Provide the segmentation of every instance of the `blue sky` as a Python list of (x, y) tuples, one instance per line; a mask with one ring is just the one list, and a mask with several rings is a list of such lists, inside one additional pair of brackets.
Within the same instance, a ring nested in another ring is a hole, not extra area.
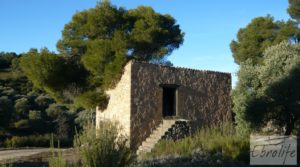
[[(286, 12), (288, 5), (288, 0), (200, 0), (191, 0), (187, 1), (179, 0), (111, 0), (112, 4), (130, 9), (142, 5), (151, 6), (158, 12), (165, 14), (171, 14), (177, 21), (181, 28), (185, 33), (185, 40), (182, 46), (177, 50), (175, 50), (169, 58), (175, 66), (179, 66), (198, 69), (228, 72), (233, 73), (233, 83), (237, 82), (235, 74), (239, 67), (234, 62), (229, 46), (231, 40), (235, 39), (239, 28), (244, 27), (255, 17), (262, 16), (270, 14), (279, 20), (290, 18)], [(0, 0), (0, 19), (1, 23), (0, 34), (0, 51), (6, 51), (20, 53), (28, 51), (31, 48), (38, 48), (47, 47), (49, 50), (56, 51), (56, 43), (61, 36), (61, 31), (66, 23), (70, 21), (72, 16), (75, 12), (94, 7), (97, 1), (95, 0)]]

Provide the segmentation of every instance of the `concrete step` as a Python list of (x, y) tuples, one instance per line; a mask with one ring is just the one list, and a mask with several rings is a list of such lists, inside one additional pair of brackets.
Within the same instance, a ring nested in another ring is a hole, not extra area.
[(154, 146), (156, 144), (157, 144), (158, 141), (155, 141), (151, 142), (147, 142), (142, 145), (145, 147), (149, 147), (150, 148)]
[(156, 136), (158, 137), (148, 138), (147, 138), (145, 142), (153, 142), (158, 141), (163, 137), (161, 136)]
[(164, 135), (167, 130), (168, 132), (168, 129), (162, 129), (154, 131), (153, 131), (151, 135), (148, 137), (150, 138), (158, 136)]

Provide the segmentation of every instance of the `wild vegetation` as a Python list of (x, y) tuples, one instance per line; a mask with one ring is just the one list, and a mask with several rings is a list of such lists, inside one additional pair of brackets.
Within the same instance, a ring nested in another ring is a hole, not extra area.
[(226, 126), (211, 128), (205, 128), (201, 129), (193, 135), (189, 137), (176, 141), (172, 141), (170, 140), (162, 141), (156, 145), (153, 151), (147, 155), (147, 157), (164, 156), (175, 154), (183, 156), (193, 156), (196, 150), (200, 150), (207, 154), (218, 153), (216, 152), (222, 153), (222, 160), (236, 160), (236, 159), (245, 161), (248, 163), (249, 144), (249, 140), (248, 136), (242, 136), (237, 134), (234, 129), (233, 125), (224, 125)]
[(18, 62), (21, 55), (17, 55), (13, 53), (1, 53), (1, 62), (0, 84), (1, 82), (0, 91), (0, 147), (14, 147), (37, 146), (49, 146), (50, 133), (55, 133), (56, 138), (62, 140), (64, 144), (71, 145), (67, 135), (70, 134), (74, 125), (74, 118), (75, 113), (69, 111), (67, 107), (62, 104), (56, 104), (53, 98), (41, 91), (34, 89), (31, 83), (19, 70)]
[(136, 156), (135, 152), (128, 147), (128, 140), (127, 136), (120, 134), (121, 130), (117, 124), (111, 123), (103, 123), (100, 128), (96, 130), (95, 125), (89, 124), (84, 128), (82, 132), (78, 133), (75, 137), (74, 141), (75, 143), (75, 147), (77, 150), (80, 157), (81, 163), (83, 166), (90, 167), (107, 166), (116, 167), (131, 166), (135, 161)]
[(90, 9), (76, 13), (70, 22), (66, 24), (62, 32), (62, 38), (57, 43), (59, 54), (53, 53), (44, 48), (39, 52), (35, 50), (27, 53), (21, 58), (20, 65), (25, 74), (32, 82), (34, 87), (38, 88), (46, 92), (57, 101), (63, 103), (74, 104), (78, 107), (82, 107), (88, 109), (97, 107), (105, 108), (108, 100), (105, 94), (105, 90), (114, 86), (118, 81), (122, 73), (123, 66), (130, 60), (135, 60), (150, 61), (158, 63), (167, 63), (166, 56), (170, 54), (182, 44), (184, 35), (173, 17), (169, 15), (163, 15), (156, 12), (150, 7), (141, 6), (134, 9), (127, 10), (123, 8), (119, 8), (111, 4), (108, 1), (98, 2), (95, 8)]
[[(97, 3), (97, 7), (76, 13), (70, 22), (66, 24), (62, 33), (62, 38), (57, 43), (58, 53), (52, 52), (45, 48), (40, 50), (32, 49), (26, 53), (18, 54), (0, 52), (0, 147), (49, 146), (50, 133), (55, 135), (53, 141), (60, 141), (61, 146), (71, 146), (74, 134), (75, 146), (80, 157), (80, 163), (84, 166), (130, 166), (136, 158), (133, 151), (126, 147), (126, 136), (117, 136), (119, 130), (114, 126), (103, 126), (97, 134), (94, 126), (88, 126), (81, 130), (86, 119), (93, 117), (94, 112), (89, 109), (96, 107), (105, 108), (108, 101), (105, 91), (115, 85), (122, 73), (123, 67), (129, 60), (139, 60), (170, 65), (166, 57), (175, 49), (179, 48), (183, 41), (184, 34), (172, 16), (157, 13), (150, 7), (143, 6), (128, 10), (114, 6), (107, 1)], [(289, 135), (294, 134), (299, 135), (300, 123), (300, 91), (299, 71), (300, 63), (299, 27), (300, 11), (300, 3), (296, 0), (289, 0), (289, 6), (288, 11), (292, 19), (287, 21), (277, 21), (271, 16), (254, 18), (246, 27), (240, 29), (236, 39), (232, 41), (230, 45), (235, 61), (240, 67), (238, 73), (238, 82), (232, 93), (233, 109), (235, 116), (235, 127), (219, 127), (207, 129), (203, 128), (194, 135), (178, 141), (161, 141), (146, 158), (166, 156), (173, 154), (190, 158), (196, 156), (204, 157), (205, 164), (218, 166), (222, 162), (240, 161), (244, 163), (248, 162), (249, 143), (248, 138), (249, 133), (257, 132), (262, 134), (262, 129), (271, 122), (273, 129), (279, 129), (276, 133)], [(66, 166), (65, 159), (57, 157), (50, 160), (50, 166)], [(76, 125), (79, 131), (75, 133)]]
[(238, 131), (244, 134), (248, 134), (252, 132), (261, 132), (264, 127), (271, 126), (273, 130), (278, 129), (275, 133), (280, 134), (298, 134), (299, 128), (299, 110), (300, 106), (299, 101), (299, 77), (297, 73), (300, 65), (298, 60), (300, 56), (299, 47), (299, 13), (299, 9), (300, 5), (298, 1), (290, 0), (290, 5), (288, 11), (294, 20), (282, 21), (275, 21), (271, 16), (254, 18), (251, 23), (244, 28), (240, 29), (237, 36), (237, 40), (232, 41), (231, 48), (235, 62), (239, 64), (240, 68), (238, 72), (238, 82), (232, 94), (233, 106), (233, 110), (236, 114), (235, 119)]

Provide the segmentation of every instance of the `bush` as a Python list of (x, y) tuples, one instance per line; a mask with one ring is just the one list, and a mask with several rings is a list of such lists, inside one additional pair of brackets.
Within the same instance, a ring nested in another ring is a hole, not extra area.
[(5, 95), (6, 96), (12, 97), (16, 95), (18, 93), (12, 88), (8, 88), (4, 90), (3, 90), (1, 94)]
[(0, 52), (0, 69), (10, 68), (9, 67), (11, 66), (12, 60), (16, 58), (17, 56), (17, 54), (13, 52)]
[(81, 158), (81, 162), (83, 166), (90, 167), (96, 167), (100, 166), (105, 167), (122, 167), (131, 165), (135, 159), (135, 153), (126, 146), (127, 140), (125, 136), (118, 134), (119, 130), (116, 125), (114, 125), (107, 123), (109, 124), (103, 124), (97, 131), (97, 136), (96, 133), (95, 125), (87, 125), (82, 132), (76, 135), (74, 141)]
[(80, 127), (84, 127), (87, 123), (94, 122), (95, 122), (96, 118), (96, 110), (95, 108), (93, 109), (80, 111), (77, 115), (76, 120), (75, 118), (75, 123)]
[(46, 134), (42, 135), (38, 135), (20, 136), (13, 136), (12, 138), (4, 140), (4, 146), (7, 147), (11, 148), (22, 147), (50, 147), (52, 138), (53, 138), (53, 146), (59, 146), (64, 147), (68, 146), (69, 148), (70, 144), (67, 142), (69, 141), (61, 140), (57, 135), (49, 134)]
[(47, 108), (50, 104), (54, 103), (54, 101), (50, 96), (46, 95), (41, 95), (39, 96), (35, 99), (35, 103), (39, 106), (39, 108), (43, 110)]
[[(12, 138), (4, 140), (6, 141), (4, 142), (6, 147), (14, 148), (17, 147), (50, 147), (51, 134), (46, 134), (44, 135), (40, 135), (22, 136), (13, 136)], [(58, 141), (58, 140), (57, 136), (54, 136), (54, 141)]]
[(13, 109), (12, 101), (6, 96), (2, 96), (1, 98), (0, 96), (0, 126), (7, 126), (8, 122), (9, 123)]
[(68, 111), (65, 111), (59, 114), (55, 122), (57, 123), (56, 126), (56, 132), (61, 139), (70, 140), (70, 142), (72, 142), (74, 134), (75, 127), (74, 118), (75, 117), (73, 113)]
[(14, 123), (14, 127), (17, 129), (26, 129), (30, 127), (29, 120), (25, 119), (21, 119), (23, 120), (20, 120)]
[(30, 110), (29, 113), (29, 119), (32, 120), (40, 120), (42, 118), (41, 115), (41, 111), (35, 110)]
[[(66, 159), (63, 156), (63, 152), (60, 150), (57, 152), (54, 151), (54, 141), (53, 136), (52, 134), (50, 144), (51, 152), (51, 156), (49, 160), (49, 167), (68, 167)], [(56, 147), (60, 148), (59, 142), (58, 140), (58, 146)]]
[(51, 119), (55, 119), (62, 113), (66, 111), (68, 111), (68, 109), (65, 105), (57, 104), (51, 104), (46, 110), (47, 116), (51, 118)]
[(15, 101), (15, 106), (14, 106), (17, 113), (24, 117), (28, 115), (28, 112), (30, 107), (29, 100), (26, 98), (22, 98)]
[(205, 152), (208, 154), (214, 153), (221, 152), (224, 160), (233, 160), (240, 159), (238, 160), (248, 161), (249, 155), (249, 138), (247, 137), (240, 136), (236, 134), (231, 126), (226, 125), (224, 128), (207, 128), (201, 129), (192, 136), (177, 141), (163, 140), (158, 143), (152, 151), (152, 152), (147, 154), (146, 157), (156, 157), (164, 155), (171, 155), (176, 154), (184, 156), (193, 156), (194, 150), (200, 150)]

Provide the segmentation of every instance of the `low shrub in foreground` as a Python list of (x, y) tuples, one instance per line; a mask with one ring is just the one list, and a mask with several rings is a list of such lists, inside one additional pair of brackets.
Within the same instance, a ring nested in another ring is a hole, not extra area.
[(158, 143), (155, 147), (152, 152), (146, 155), (146, 157), (154, 157), (172, 155), (176, 154), (183, 156), (192, 156), (195, 150), (200, 150), (209, 154), (218, 152), (222, 154), (222, 160), (240, 160), (248, 162), (249, 154), (249, 138), (237, 135), (233, 130), (232, 126), (227, 125), (223, 127), (211, 128), (205, 128), (201, 129), (192, 136), (177, 141), (163, 140)]
[(95, 125), (88, 125), (84, 128), (82, 132), (76, 135), (74, 140), (75, 144), (80, 156), (82, 166), (89, 167), (99, 167), (97, 166), (106, 167), (121, 167), (130, 166), (135, 160), (135, 153), (127, 147), (127, 140), (126, 136), (119, 134), (120, 130), (117, 126), (109, 123), (103, 123), (101, 127), (96, 131)]
[[(52, 134), (50, 144), (51, 151), (51, 155), (49, 161), (49, 167), (68, 167), (67, 162), (63, 155), (63, 152), (60, 150), (57, 152), (54, 151), (54, 139)], [(57, 148), (60, 148), (60, 144), (58, 140), (58, 144)]]

